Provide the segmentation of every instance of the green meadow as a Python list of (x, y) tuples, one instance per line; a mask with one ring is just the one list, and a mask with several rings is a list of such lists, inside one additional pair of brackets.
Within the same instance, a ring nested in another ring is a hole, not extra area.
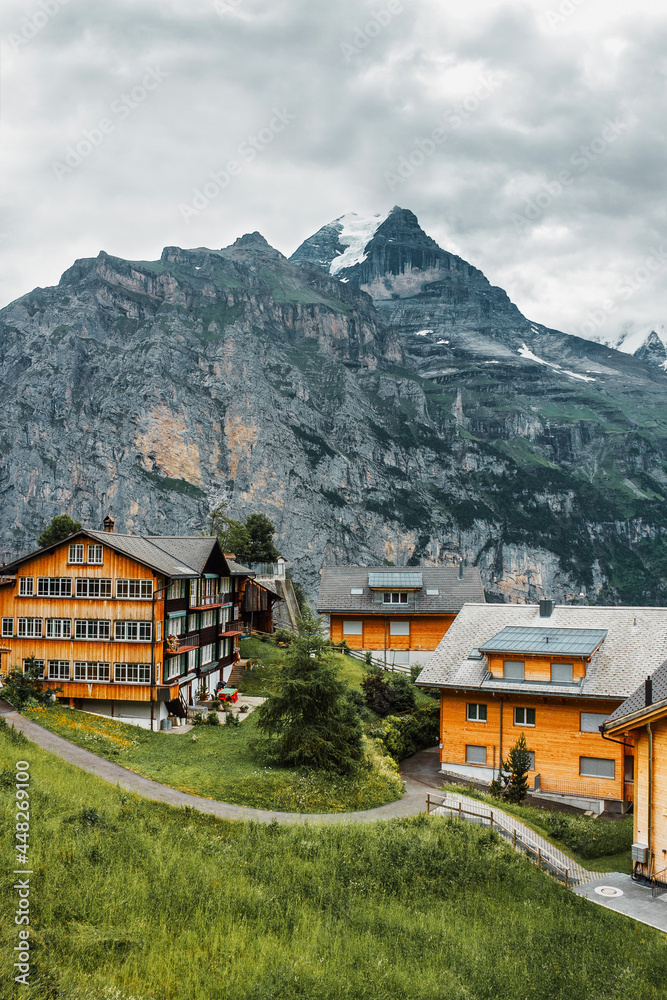
[[(288, 826), (234, 823), (141, 800), (66, 764), (3, 728), (0, 732), (0, 794), (4, 883), (0, 904), (2, 1000), (19, 996), (28, 1000), (345, 1000), (640, 1000), (667, 997), (667, 952), (664, 935), (579, 899), (482, 828), (427, 816), (368, 825)], [(31, 777), (30, 862), (32, 964), (30, 986), (13, 992), (16, 899), (13, 891), (15, 803), (12, 776), (16, 759), (28, 759)]]

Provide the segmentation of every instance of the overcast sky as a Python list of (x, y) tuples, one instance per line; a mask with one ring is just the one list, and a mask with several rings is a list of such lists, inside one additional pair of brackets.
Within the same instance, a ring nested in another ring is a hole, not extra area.
[(38, 285), (54, 284), (76, 257), (96, 256), (100, 249), (129, 259), (156, 259), (165, 245), (222, 247), (255, 228), (287, 256), (321, 225), (346, 212), (385, 212), (395, 204), (414, 210), (428, 234), (472, 263), (506, 291), (529, 318), (569, 332), (613, 337), (627, 324), (667, 324), (666, 114), (667, 10), (660, 0), (464, 0), (173, 0), (2, 0), (2, 193), (0, 305)]

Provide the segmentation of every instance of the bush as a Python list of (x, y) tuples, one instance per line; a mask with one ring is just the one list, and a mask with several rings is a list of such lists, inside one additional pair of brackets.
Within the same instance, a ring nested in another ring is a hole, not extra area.
[(389, 716), (369, 728), (370, 735), (381, 740), (389, 754), (397, 761), (412, 755), (420, 749), (432, 746), (438, 742), (439, 736), (440, 717), (439, 704), (423, 705), (408, 715), (398, 716)]
[(238, 716), (231, 712), (227, 712), (225, 719), (225, 725), (236, 727), (240, 726), (240, 720)]
[(48, 705), (55, 701), (55, 696), (63, 691), (62, 687), (49, 690), (43, 688), (40, 678), (41, 669), (37, 664), (36, 658), (32, 656), (25, 661), (25, 666), (23, 670), (17, 666), (10, 669), (2, 689), (2, 697), (19, 710), (29, 705)]
[(411, 681), (406, 675), (399, 673), (388, 674), (378, 667), (371, 667), (362, 681), (361, 686), (367, 706), (379, 716), (410, 711), (415, 707), (415, 688)]
[(208, 725), (215, 726), (220, 725), (220, 722), (217, 710), (213, 709), (208, 711), (206, 718), (206, 722)]
[(633, 836), (632, 818), (621, 820), (602, 820), (589, 817), (549, 812), (547, 826), (548, 833), (585, 858), (595, 858), (630, 850)]

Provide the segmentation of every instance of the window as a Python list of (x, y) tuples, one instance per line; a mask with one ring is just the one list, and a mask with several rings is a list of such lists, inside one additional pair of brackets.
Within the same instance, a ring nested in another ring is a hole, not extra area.
[(634, 756), (626, 756), (624, 759), (624, 781), (627, 783), (634, 783)]
[(165, 661), (164, 676), (165, 681), (184, 672), (181, 668), (181, 664), (184, 656), (182, 655), (172, 657)]
[(110, 620), (81, 620), (79, 619), (75, 621), (75, 639), (97, 639), (108, 640), (110, 637)]
[(166, 624), (166, 631), (168, 636), (176, 635), (177, 636), (182, 634), (186, 623), (185, 616), (181, 617), (169, 619)]
[(532, 751), (528, 751), (528, 754), (530, 759), (529, 770), (534, 772), (535, 768), (535, 753)]
[[(43, 659), (39, 659), (33, 658), (33, 664), (37, 671), (37, 678), (44, 678), (44, 672), (45, 662)], [(29, 659), (23, 659), (23, 671), (25, 672), (29, 665)]]
[(479, 764), (486, 765), (487, 753), (487, 748), (484, 746), (478, 746), (466, 745), (466, 763), (473, 764)]
[(200, 581), (197, 579), (190, 579), (190, 594), (189, 601), (190, 607), (198, 606), (199, 601), (199, 587)]
[(167, 600), (179, 600), (185, 597), (185, 580), (177, 580), (172, 582), (167, 591)]
[(74, 679), (84, 681), (95, 681), (108, 682), (110, 678), (110, 664), (102, 662), (78, 661), (74, 661)]
[(83, 564), (84, 560), (84, 544), (71, 544), (69, 547), (69, 553), (68, 562), (71, 564)]
[(573, 681), (573, 664), (557, 663), (551, 663), (551, 679), (552, 683), (567, 683), (571, 684)]
[(201, 647), (201, 660), (200, 662), (202, 666), (211, 662), (214, 660), (215, 656), (214, 644), (209, 644)]
[(156, 642), (162, 642), (162, 622), (160, 619), (156, 624)]
[(77, 578), (76, 583), (76, 598), (111, 598), (112, 594), (112, 579)]
[(467, 720), (470, 721), (487, 722), (487, 704), (467, 704)]
[(120, 579), (116, 581), (116, 598), (127, 598), (150, 599), (153, 595), (153, 579)]
[(535, 708), (530, 708), (516, 707), (514, 710), (514, 724), (521, 726), (535, 726)]
[(54, 578), (38, 577), (38, 596), (54, 597), (72, 596), (72, 583), (71, 578)]
[(350, 596), (363, 596), (364, 592), (364, 587), (351, 587), (350, 590)]
[(29, 618), (26, 617), (17, 619), (17, 635), (20, 637), (42, 637), (42, 618)]
[(410, 623), (407, 621), (390, 621), (390, 635), (395, 636), (409, 636), (410, 632)]
[(116, 682), (125, 683), (150, 683), (150, 664), (128, 663), (115, 663), (114, 668), (114, 678)]
[(612, 759), (604, 759), (588, 757), (580, 757), (580, 775), (590, 777), (613, 779), (615, 778), (615, 761)]
[(439, 596), (439, 589), (437, 588), (426, 588), (426, 596)]
[(504, 663), (503, 675), (505, 679), (518, 680), (523, 681), (525, 668), (524, 661), (515, 661), (505, 660)]
[(2, 637), (12, 637), (14, 633), (13, 630), (13, 618), (3, 617), (2, 620)]
[(19, 596), (33, 596), (34, 592), (34, 582), (32, 577), (19, 577)]
[(210, 611), (203, 612), (201, 616), (201, 627), (202, 629), (210, 627), (217, 623), (215, 621), (216, 612), (212, 610), (208, 610)]
[(87, 551), (87, 563), (93, 565), (101, 565), (103, 562), (103, 546), (100, 544), (89, 544)]
[(359, 621), (347, 620), (349, 621), (343, 621), (343, 635), (351, 635), (362, 636), (363, 622)]
[(192, 614), (188, 616), (187, 630), (189, 633), (197, 631), (198, 618), (198, 614)]
[(196, 670), (197, 666), (197, 657), (198, 649), (194, 649), (187, 652), (187, 668), (188, 672), (192, 672)]
[(580, 712), (580, 731), (585, 732), (600, 733), (599, 727), (607, 719), (607, 714), (603, 713), (592, 713)]
[(70, 680), (70, 661), (66, 660), (49, 660), (49, 679), (58, 680)]
[(71, 619), (46, 619), (46, 638), (71, 638)]
[(408, 594), (405, 592), (384, 592), (383, 599), (383, 603), (388, 604), (388, 603), (395, 604), (408, 604)]
[(115, 621), (115, 639), (123, 641), (150, 641), (152, 636), (152, 623), (149, 621)]

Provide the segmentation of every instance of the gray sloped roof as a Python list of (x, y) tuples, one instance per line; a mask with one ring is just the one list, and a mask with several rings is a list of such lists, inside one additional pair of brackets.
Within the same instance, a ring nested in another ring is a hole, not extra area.
[(652, 705), (647, 707), (645, 703), (645, 677), (635, 690), (609, 717), (606, 721), (605, 726), (616, 722), (640, 712), (644, 709), (649, 712), (662, 701), (667, 702), (667, 660), (651, 675), (652, 681)]
[[(606, 630), (607, 635), (587, 665), (587, 674), (579, 689), (580, 697), (627, 698), (644, 678), (658, 669), (667, 657), (667, 608), (556, 606), (551, 617), (541, 619), (538, 606), (529, 605), (467, 604), (459, 613), (418, 679), (420, 685), (462, 689), (483, 688), (487, 685), (488, 660), (468, 659), (472, 649), (477, 649), (508, 625), (538, 628), (592, 629)], [(530, 682), (508, 682), (508, 690), (527, 692)], [(539, 690), (559, 695), (563, 685), (542, 684)], [(499, 682), (490, 682), (487, 689), (491, 690)]]
[[(321, 582), (318, 601), (318, 613), (323, 614), (339, 613), (396, 614), (405, 615), (409, 608), (410, 614), (454, 613), (460, 610), (466, 602), (484, 601), (484, 592), (478, 567), (464, 567), (463, 579), (458, 578), (458, 568), (430, 567), (426, 566), (414, 567), (414, 573), (422, 577), (422, 589), (416, 592), (416, 603), (388, 605), (373, 603), (373, 593), (369, 586), (369, 576), (376, 574), (412, 574), (411, 566), (398, 570), (389, 569), (385, 566), (375, 567), (336, 566), (324, 568), (321, 572)], [(350, 589), (363, 589), (362, 595), (350, 595)], [(427, 590), (439, 590), (438, 595), (428, 595)]]
[(194, 577), (201, 574), (217, 542), (216, 537), (186, 536), (146, 536), (122, 534), (100, 531), (86, 531), (88, 535), (119, 552), (134, 558), (157, 571), (172, 578)]
[(255, 572), (249, 568), (244, 566), (228, 556), (224, 556), (229, 568), (231, 576), (246, 576), (253, 578), (256, 576)]

